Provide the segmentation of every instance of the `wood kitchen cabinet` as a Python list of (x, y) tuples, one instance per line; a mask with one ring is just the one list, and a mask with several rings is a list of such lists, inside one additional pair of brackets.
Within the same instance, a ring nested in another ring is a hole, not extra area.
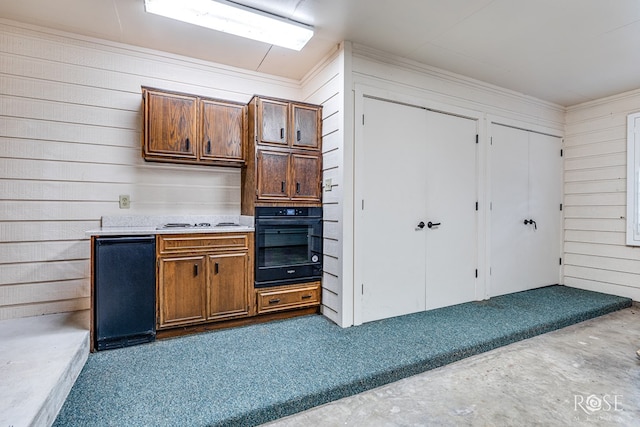
[(249, 258), (253, 251), (253, 233), (213, 233), (209, 234), (193, 234), (159, 235), (156, 243), (158, 263), (157, 286), (157, 326), (159, 330), (182, 326), (189, 326), (213, 321), (245, 317), (254, 313), (254, 305), (250, 302), (253, 295), (253, 265)]
[(246, 138), (246, 106), (228, 102), (205, 99), (201, 99), (199, 143), (200, 149), (200, 161), (214, 163), (220, 161), (230, 162), (239, 166), (244, 165), (244, 142)]
[(158, 265), (158, 311), (159, 315), (158, 326), (163, 327), (177, 326), (206, 320), (206, 281), (204, 255), (199, 256), (165, 257), (160, 258)]
[(143, 151), (145, 158), (160, 160), (188, 160), (193, 161), (197, 160), (196, 139), (197, 97), (159, 92), (143, 89), (144, 103), (144, 140)]
[(209, 255), (208, 262), (209, 264), (208, 269), (210, 276), (207, 319), (216, 319), (239, 315), (247, 315), (249, 311), (247, 287), (249, 284), (247, 275), (248, 269), (248, 253), (244, 252), (230, 253)]
[(321, 106), (255, 96), (250, 102), (248, 108), (249, 128), (248, 132), (247, 167), (243, 170), (242, 189), (242, 214), (253, 215), (254, 206), (292, 205), (321, 206), (322, 161), (321, 144)]
[(244, 165), (245, 145), (247, 133), (247, 106), (239, 103), (165, 91), (143, 87), (144, 112), (143, 129), (143, 156), (145, 160), (167, 162), (239, 167)]
[(273, 312), (297, 308), (316, 306), (320, 305), (321, 293), (321, 285), (319, 281), (317, 282), (312, 282), (296, 285), (272, 287), (273, 288), (262, 288), (256, 290), (257, 298), (257, 310), (258, 314), (268, 313)]

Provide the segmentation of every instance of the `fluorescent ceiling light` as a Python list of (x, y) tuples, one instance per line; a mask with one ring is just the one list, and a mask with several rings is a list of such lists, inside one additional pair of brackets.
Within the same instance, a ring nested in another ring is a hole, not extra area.
[(313, 28), (309, 26), (274, 15), (224, 0), (145, 0), (145, 11), (174, 19), (251, 39), (300, 51), (313, 35)]

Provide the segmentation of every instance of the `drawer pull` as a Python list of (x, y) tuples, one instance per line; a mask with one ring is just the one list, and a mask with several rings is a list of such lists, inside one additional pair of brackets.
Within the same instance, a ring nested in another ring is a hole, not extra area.
[(306, 295), (302, 295), (301, 298), (301, 299), (305, 300), (303, 299), (308, 299), (312, 298), (312, 295), (310, 294)]
[(269, 304), (275, 304), (280, 302), (281, 300), (278, 298), (274, 298), (269, 300)]

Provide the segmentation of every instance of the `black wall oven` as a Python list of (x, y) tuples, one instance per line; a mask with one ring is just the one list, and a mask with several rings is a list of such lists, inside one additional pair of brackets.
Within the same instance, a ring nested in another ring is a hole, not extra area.
[(322, 207), (256, 207), (255, 216), (255, 233), (256, 237), (255, 252), (255, 287), (267, 287), (307, 282), (320, 279), (322, 275)]

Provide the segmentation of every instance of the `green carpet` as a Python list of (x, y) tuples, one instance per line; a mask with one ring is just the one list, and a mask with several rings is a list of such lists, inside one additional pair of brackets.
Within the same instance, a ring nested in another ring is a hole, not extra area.
[(211, 332), (91, 354), (53, 426), (253, 426), (385, 384), (489, 350), (630, 306), (631, 299), (559, 286), (552, 286), (470, 303), (378, 321), (355, 327), (343, 329), (319, 315)]

